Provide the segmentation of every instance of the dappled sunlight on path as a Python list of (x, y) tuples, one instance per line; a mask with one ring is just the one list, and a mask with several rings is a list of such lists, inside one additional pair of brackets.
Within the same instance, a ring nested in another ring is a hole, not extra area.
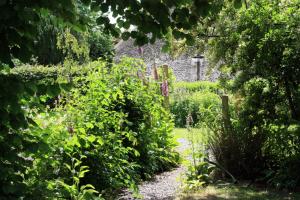
[(240, 185), (234, 185), (230, 184), (222, 185), (216, 184), (218, 185), (212, 185), (204, 188), (194, 193), (183, 194), (176, 198), (176, 200), (299, 200), (300, 198), (299, 194), (287, 192), (262, 189)]
[[(142, 196), (142, 199), (149, 200), (172, 200), (176, 199), (176, 196), (180, 189), (181, 185), (181, 183), (180, 176), (185, 173), (186, 169), (184, 166), (180, 166), (170, 171), (166, 172), (156, 175), (153, 180), (144, 182), (140, 185), (139, 186), (140, 195)], [(185, 139), (181, 138), (177, 139), (177, 140), (179, 144), (177, 148), (177, 151), (181, 153), (188, 149), (189, 145), (188, 141)], [(126, 191), (119, 199), (120, 200), (133, 200), (138, 198), (134, 198), (130, 192)]]

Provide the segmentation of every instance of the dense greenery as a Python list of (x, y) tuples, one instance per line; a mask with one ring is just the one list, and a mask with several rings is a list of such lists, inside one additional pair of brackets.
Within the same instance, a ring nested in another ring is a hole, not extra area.
[(60, 20), (60, 24), (67, 23), (71, 25), (73, 24), (75, 28), (83, 28), (83, 24), (84, 18), (77, 10), (76, 5), (74, 2), (75, 1), (67, 0), (66, 1), (54, 2), (28, 1), (24, 2), (8, 1), (2, 1), (0, 5), (1, 12), (0, 25), (1, 23), (0, 34), (2, 39), (0, 44), (1, 50), (0, 49), (1, 54), (0, 61), (9, 65), (13, 65), (12, 60), (13, 57), (25, 62), (29, 60), (33, 53), (37, 52), (38, 49), (33, 48), (35, 39), (38, 34), (38, 25), (42, 17), (52, 13)]
[(219, 100), (218, 94), (221, 90), (217, 83), (208, 82), (204, 81), (198, 82), (176, 82), (174, 85), (174, 91), (171, 96), (170, 111), (174, 116), (174, 120), (176, 127), (186, 127), (186, 117), (191, 114), (193, 121), (193, 125), (198, 124), (203, 116), (200, 110), (199, 111), (200, 107), (209, 107), (212, 102), (218, 102)]
[(211, 141), (217, 161), (237, 177), (243, 179), (249, 179), (267, 182), (278, 187), (294, 187), (300, 184), (299, 173), (296, 172), (299, 167), (300, 154), (299, 147), (299, 136), (300, 130), (299, 111), (300, 107), (299, 100), (300, 95), (299, 72), (299, 16), (299, 1), (281, 1), (255, 0), (245, 2), (237, 9), (236, 5), (227, 2), (215, 20), (204, 24), (200, 29), (205, 30), (212, 36), (208, 40), (207, 47), (214, 63), (218, 63), (219, 68), (223, 73), (223, 77), (230, 80), (223, 80), (224, 86), (232, 93), (231, 100), (231, 123), (230, 131), (224, 129), (221, 115), (213, 121), (207, 121), (206, 125), (214, 131), (216, 138)]
[[(145, 85), (137, 75), (137, 71), (144, 71), (144, 66), (139, 60), (127, 59), (107, 69), (106, 62), (91, 63), (87, 66), (89, 70), (86, 77), (77, 75), (74, 79), (75, 87), (69, 92), (63, 93), (55, 108), (41, 112), (35, 109), (29, 111), (33, 121), (31, 125), (19, 133), (31, 140), (31, 147), (23, 150), (21, 157), (31, 163), (28, 166), (24, 165), (25, 170), (21, 175), (20, 180), (25, 190), (18, 194), (14, 186), (9, 190), (9, 184), (5, 185), (1, 198), (9, 198), (13, 195), (34, 199), (45, 197), (52, 198), (89, 198), (85, 195), (95, 195), (99, 192), (103, 193), (126, 187), (136, 190), (136, 183), (142, 179), (149, 178), (155, 173), (168, 169), (176, 165), (179, 156), (173, 151), (173, 143), (170, 135), (173, 125), (170, 115), (162, 106), (162, 97), (156, 93), (158, 85), (149, 83)], [(40, 70), (43, 76), (42, 80), (23, 71), (30, 72), (30, 67), (23, 70), (17, 68), (12, 76), (22, 78), (28, 76), (27, 80), (45, 81), (48, 85), (56, 77), (55, 68), (47, 68)], [(38, 76), (38, 67), (31, 67), (32, 71)]]
[(49, 66), (46, 67), (42, 65), (36, 65), (22, 64), (24, 65), (20, 66), (14, 68), (10, 70), (9, 76), (12, 76), (20, 78), (21, 80), (25, 82), (30, 81), (39, 81), (44, 82), (48, 82), (48, 84), (55, 83), (60, 83), (67, 82), (67, 80), (68, 76), (75, 77), (77, 77), (87, 73), (90, 69), (89, 70), (89, 65), (80, 65), (72, 66), (71, 68), (67, 68), (63, 65)]
[[(120, 1), (81, 0), (77, 1), (65, 0), (63, 1), (39, 2), (26, 1), (28, 2), (6, 1), (1, 1), (0, 8), (2, 11), (0, 20), (0, 34), (2, 39), (0, 45), (0, 61), (13, 66), (12, 59), (14, 57), (26, 62), (34, 54), (38, 52), (38, 49), (33, 48), (35, 39), (39, 32), (37, 27), (43, 17), (51, 15), (56, 17), (59, 25), (63, 25), (70, 26), (76, 30), (84, 30), (88, 24), (90, 19), (89, 13), (96, 13), (94, 16), (98, 25), (103, 26), (105, 31), (116, 37), (121, 35), (123, 39), (134, 38), (137, 45), (142, 45), (149, 42), (153, 42), (158, 38), (163, 38), (170, 30), (176, 38), (186, 38), (188, 43), (193, 43), (193, 37), (186, 30), (193, 28), (202, 17), (209, 15), (210, 12), (214, 12), (219, 10), (221, 1), (211, 2), (208, 0), (203, 1), (195, 0), (191, 1), (177, 0), (171, 1), (167, 0), (161, 1), (153, 1), (149, 0), (141, 1), (138, 0)], [(109, 18), (109, 14), (116, 18), (116, 23), (112, 23)], [(131, 25), (135, 25), (136, 29), (129, 29)], [(121, 29), (127, 30), (122, 32)]]
[[(222, 120), (220, 120), (221, 114), (221, 100), (220, 96), (222, 91), (218, 83), (208, 82), (203, 81), (201, 82), (195, 82), (191, 83), (187, 82), (179, 82), (175, 84), (175, 92), (172, 94), (170, 110), (174, 116), (174, 120), (177, 127), (186, 127), (185, 133), (182, 137), (188, 140), (190, 145), (190, 153), (187, 164), (188, 171), (184, 180), (184, 189), (189, 191), (193, 190), (194, 191), (199, 189), (213, 182), (213, 180), (210, 176), (217, 166), (212, 165), (206, 161), (211, 155), (211, 146), (209, 146), (211, 140), (215, 138), (216, 133), (215, 126), (222, 126)], [(174, 129), (177, 131), (180, 129)]]
[(198, 92), (206, 91), (208, 92), (221, 93), (221, 88), (217, 82), (202, 81), (199, 81), (195, 82), (176, 82), (174, 85), (174, 92), (176, 96), (176, 93), (180, 93), (191, 92), (189, 93)]
[[(298, 0), (254, 0), (250, 1), (232, 0), (168, 0), (92, 1), (88, 0), (38, 1), (0, 1), (0, 173), (0, 199), (38, 198), (101, 199), (100, 194), (125, 187), (136, 189), (136, 182), (175, 165), (177, 160), (169, 134), (173, 125), (167, 109), (163, 108), (160, 90), (157, 83), (148, 82), (141, 74), (144, 70), (140, 61), (127, 59), (118, 64), (112, 64), (113, 52), (112, 36), (124, 39), (133, 38), (136, 44), (141, 45), (163, 38), (168, 40), (163, 49), (176, 49), (172, 40), (181, 39), (180, 43), (191, 45), (196, 41), (195, 47), (198, 51), (205, 49), (210, 58), (211, 64), (217, 66), (222, 73), (221, 79), (222, 90), (218, 84), (206, 82), (169, 84), (172, 92), (170, 109), (177, 127), (185, 127), (189, 115), (188, 125), (198, 126), (210, 136), (206, 144), (211, 151), (222, 174), (232, 174), (238, 178), (267, 183), (279, 187), (295, 188), (300, 185), (300, 176), (298, 172), (300, 165), (300, 78), (299, 62), (300, 58), (299, 31), (300, 10)], [(227, 90), (230, 100), (228, 121), (219, 95)], [(210, 171), (205, 163), (192, 168), (201, 176), (200, 171)], [(37, 65), (28, 66), (23, 63), (58, 64), (62, 66), (46, 67)], [(110, 64), (103, 62), (88, 63), (101, 57), (109, 60)], [(12, 70), (14, 65), (24, 65)], [(204, 180), (197, 176), (198, 182)]]
[[(55, 20), (54, 26), (60, 26), (67, 27), (71, 30), (81, 31), (87, 28), (90, 17), (85, 16), (90, 12), (84, 12), (91, 2), (86, 0), (78, 1), (65, 0), (48, 2), (42, 1), (0, 1), (0, 8), (1, 12), (0, 17), (0, 83), (1, 87), (0, 102), (0, 114), (1, 118), (0, 129), (0, 144), (1, 148), (0, 159), (0, 165), (1, 173), (6, 175), (0, 177), (0, 193), (3, 198), (17, 198), (25, 194), (26, 188), (23, 182), (25, 172), (31, 161), (22, 155), (29, 147), (34, 146), (35, 140), (27, 135), (22, 133), (22, 130), (27, 128), (30, 123), (34, 124), (31, 118), (30, 111), (30, 107), (40, 100), (38, 95), (55, 96), (59, 93), (61, 88), (54, 84), (39, 84), (35, 82), (24, 82), (20, 78), (8, 76), (9, 72), (8, 68), (14, 66), (13, 59), (18, 59), (22, 62), (27, 63), (33, 55), (37, 55), (40, 49), (35, 47), (35, 42), (39, 39), (43, 41), (42, 37), (39, 37), (39, 28), (42, 19), (48, 16), (52, 16)], [(110, 32), (115, 36), (119, 34), (121, 28), (128, 29), (131, 24), (136, 25), (138, 29), (131, 31), (130, 35), (135, 38), (138, 44), (148, 43), (147, 34), (152, 32), (152, 42), (157, 38), (162, 38), (168, 31), (170, 27), (182, 28), (186, 29), (191, 27), (183, 27), (183, 22), (190, 21), (196, 23), (197, 15), (189, 18), (190, 3), (178, 1), (155, 2), (149, 1), (107, 1), (103, 2), (99, 1), (93, 1), (90, 8), (95, 11), (102, 11), (96, 16), (98, 25), (103, 25), (106, 31)], [(113, 16), (118, 17), (118, 25), (110, 23), (107, 14), (109, 12), (113, 12)], [(66, 50), (67, 45), (60, 45), (65, 52), (66, 60), (71, 59), (72, 52)], [(175, 5), (179, 7), (173, 16), (170, 8)], [(56, 62), (57, 55), (46, 55)], [(127, 31), (122, 34), (124, 39), (129, 35)], [(68, 68), (75, 64), (68, 61)], [(182, 37), (188, 37), (181, 32)], [(196, 4), (198, 8), (203, 4)], [(77, 47), (75, 54), (79, 53)], [(84, 46), (76, 45), (80, 48)], [(48, 47), (53, 49), (53, 45)], [(63, 43), (68, 40), (62, 40)]]
[[(90, 19), (91, 23), (88, 27), (86, 31), (82, 32), (77, 30), (73, 28), (70, 30), (67, 25), (60, 24), (58, 19), (54, 16), (49, 14), (40, 18), (41, 20), (38, 25), (38, 34), (36, 40), (34, 44), (34, 48), (40, 50), (35, 53), (36, 60), (33, 61), (43, 65), (51, 65), (62, 64), (66, 58), (68, 54), (72, 54), (72, 59), (82, 63), (88, 61), (82, 58), (75, 55), (74, 49), (76, 42), (82, 48), (86, 48), (86, 52), (88, 52), (88, 58), (93, 61), (100, 58), (107, 59), (111, 60), (114, 53), (112, 37), (106, 34), (104, 34), (100, 27), (96, 25), (96, 20)], [(73, 44), (66, 49), (65, 50), (62, 46), (63, 43), (66, 47), (65, 43), (71, 43)]]
[(114, 53), (114, 46), (113, 44), (112, 37), (103, 33), (102, 31), (98, 30), (91, 30), (89, 34), (88, 34), (89, 54), (89, 56), (91, 60), (96, 60), (100, 58), (103, 58), (108, 60), (112, 60)]

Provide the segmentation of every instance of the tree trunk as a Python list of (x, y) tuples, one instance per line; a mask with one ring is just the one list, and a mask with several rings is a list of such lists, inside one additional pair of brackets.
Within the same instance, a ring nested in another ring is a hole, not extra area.
[(223, 95), (222, 97), (221, 95), (222, 103), (222, 114), (224, 126), (225, 131), (228, 136), (231, 132), (231, 126), (229, 110), (228, 96)]
[(294, 101), (293, 99), (291, 90), (289, 86), (288, 80), (285, 78), (284, 84), (285, 86), (285, 92), (288, 100), (290, 112), (291, 113), (291, 117), (296, 120), (300, 120), (300, 115), (298, 111), (297, 113), (296, 105), (295, 107)]

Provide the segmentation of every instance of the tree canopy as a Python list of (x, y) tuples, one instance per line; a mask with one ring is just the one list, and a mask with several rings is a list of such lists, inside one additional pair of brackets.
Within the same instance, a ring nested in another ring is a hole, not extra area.
[(14, 1), (2, 0), (0, 3), (0, 8), (1, 12), (0, 17), (0, 61), (9, 65), (13, 65), (12, 61), (12, 57), (18, 58), (22, 61), (27, 61), (36, 50), (33, 45), (38, 32), (37, 26), (42, 16), (47, 14), (49, 12), (53, 13), (61, 23), (63, 22), (71, 24), (78, 27), (83, 24), (83, 18), (81, 18), (76, 10), (76, 5), (73, 0), (55, 1)]
[(215, 59), (223, 62), (223, 68), (230, 69), (231, 75), (236, 76), (234, 86), (237, 90), (243, 88), (247, 83), (257, 79), (258, 82), (265, 82), (261, 86), (264, 94), (273, 98), (272, 102), (265, 102), (270, 105), (269, 116), (263, 116), (272, 119), (277, 116), (274, 105), (274, 95), (278, 97), (284, 95), (282, 100), (277, 99), (278, 103), (284, 100), (289, 107), (289, 111), (292, 118), (296, 120), (300, 120), (299, 99), (299, 94), (298, 89), (300, 84), (299, 80), (300, 74), (298, 63), (300, 58), (299, 43), (300, 45), (299, 28), (300, 13), (298, 1), (283, 1), (255, 0), (239, 10), (236, 10), (228, 5), (220, 14), (220, 18), (215, 25), (216, 29), (215, 32), (218, 36), (210, 41), (211, 52)]
[[(290, 187), (300, 185), (300, 178), (298, 173), (300, 153), (300, 72), (299, 68), (300, 52), (300, 5), (298, 0), (145, 0), (70, 0), (34, 1), (0, 0), (0, 175), (0, 198), (13, 199), (26, 196), (31, 186), (36, 189), (49, 188), (54, 182), (47, 186), (35, 187), (39, 182), (38, 178), (31, 183), (24, 181), (31, 173), (38, 173), (31, 177), (43, 177), (37, 174), (46, 170), (45, 176), (53, 175), (52, 171), (43, 168), (54, 160), (43, 155), (45, 144), (53, 142), (44, 138), (44, 130), (34, 121), (34, 117), (44, 109), (46, 99), (52, 99), (69, 89), (73, 82), (75, 93), (69, 92), (61, 108), (69, 112), (69, 118), (57, 129), (58, 118), (54, 120), (53, 129), (48, 130), (50, 136), (53, 132), (59, 136), (61, 131), (65, 132), (67, 142), (72, 137), (75, 150), (82, 147), (99, 151), (87, 163), (98, 176), (98, 180), (94, 179), (94, 174), (87, 174), (89, 180), (96, 181), (101, 191), (107, 185), (119, 188), (130, 185), (135, 177), (129, 177), (138, 167), (126, 162), (134, 160), (147, 167), (139, 169), (141, 175), (146, 177), (172, 162), (167, 152), (161, 152), (161, 147), (172, 146), (165, 134), (172, 130), (172, 122), (167, 111), (161, 105), (158, 84), (147, 84), (144, 78), (135, 76), (146, 69), (136, 60), (130, 60), (117, 65), (105, 62), (94, 62), (100, 67), (88, 74), (94, 63), (86, 63), (100, 57), (113, 58), (113, 47), (111, 37), (126, 39), (133, 38), (136, 45), (151, 43), (158, 39), (169, 40), (166, 44), (171, 46), (174, 39), (187, 45), (195, 45), (197, 51), (207, 51), (211, 60), (227, 80), (222, 82), (234, 101), (229, 107), (232, 115), (222, 119), (219, 88), (214, 88), (214, 94), (202, 93), (201, 97), (189, 95), (172, 110), (184, 115), (181, 121), (183, 127), (187, 113), (181, 111), (188, 105), (199, 118), (199, 123), (215, 134), (210, 146), (215, 149), (215, 157), (220, 164), (234, 175), (245, 179), (261, 178), (275, 185), (280, 184)], [(25, 64), (33, 56), (37, 56), (41, 64), (55, 64), (64, 62), (62, 66), (50, 67), (38, 66), (9, 69), (5, 66), (13, 67), (15, 57)], [(121, 151), (112, 153), (117, 160), (108, 164), (112, 173), (102, 172), (93, 158), (104, 163), (111, 159), (110, 150), (119, 145)], [(66, 157), (54, 141), (53, 155), (60, 155), (61, 161), (53, 164), (57, 167), (65, 162)], [(27, 170), (37, 162), (27, 155), (41, 156), (40, 169)], [(73, 137), (74, 130), (82, 134), (85, 144)], [(131, 150), (137, 146), (135, 137), (139, 137), (140, 145), (137, 152)], [(72, 78), (73, 73), (81, 76), (77, 84)], [(99, 145), (91, 146), (97, 139), (89, 134), (94, 132), (98, 139)], [(126, 165), (128, 173), (119, 174)], [(126, 164), (118, 162), (128, 155), (128, 160), (123, 160)], [(36, 130), (39, 135), (35, 135), (28, 130)], [(65, 173), (62, 178), (71, 183)], [(102, 183), (103, 173), (106, 181), (110, 184)], [(111, 177), (117, 177), (117, 182), (111, 181)], [(147, 156), (138, 159), (140, 153)], [(81, 156), (76, 162), (82, 163)], [(76, 65), (85, 63), (86, 67)], [(82, 155), (90, 151), (81, 151)], [(61, 77), (65, 70), (69, 71)], [(24, 80), (27, 75), (32, 77)], [(157, 101), (154, 106), (154, 96)], [(107, 154), (101, 157), (106, 150)]]
[[(0, 3), (0, 10), (2, 11), (0, 15), (0, 61), (13, 66), (12, 57), (17, 58), (26, 62), (37, 49), (33, 48), (36, 36), (38, 35), (37, 27), (42, 17), (50, 13), (55, 16), (58, 23), (65, 24), (75, 29), (84, 29), (88, 20), (83, 10), (97, 12), (97, 24), (103, 26), (105, 31), (115, 36), (121, 35), (123, 39), (134, 38), (137, 45), (142, 45), (149, 42), (153, 42), (158, 38), (162, 38), (171, 30), (175, 38), (186, 38), (188, 42), (193, 42), (193, 37), (186, 31), (194, 27), (202, 17), (209, 15), (211, 11), (217, 11), (220, 7), (222, 0), (215, 1), (205, 0), (141, 0), (130, 0), (126, 1), (120, 0), (108, 0), (104, 1), (96, 0), (81, 0), (76, 1), (68, 0), (47, 2), (45, 1), (14, 1), (2, 0)], [(110, 21), (110, 17), (116, 18), (115, 24)], [(129, 29), (132, 24), (135, 28)]]
[(219, 158), (218, 162), (222, 164), (237, 177), (246, 178), (259, 177), (278, 187), (294, 187), (299, 185), (299, 176), (295, 169), (299, 167), (299, 159), (300, 155), (299, 146), (300, 120), (300, 84), (299, 80), (300, 74), (299, 66), (300, 54), (300, 36), (299, 32), (300, 24), (300, 5), (298, 0), (287, 1), (283, 0), (253, 0), (244, 2), (238, 10), (233, 2), (226, 2), (214, 20), (208, 20), (199, 26), (195, 32), (205, 43), (205, 48), (214, 66), (222, 72), (223, 81), (228, 93), (233, 94), (232, 101), (234, 101), (232, 116), (232, 122), (233, 130), (231, 135), (224, 133), (214, 145), (218, 147), (224, 147), (218, 153)]

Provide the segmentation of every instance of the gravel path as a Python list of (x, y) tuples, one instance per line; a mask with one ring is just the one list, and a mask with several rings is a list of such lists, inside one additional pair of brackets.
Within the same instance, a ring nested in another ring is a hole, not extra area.
[[(155, 176), (154, 180), (150, 181), (143, 182), (139, 187), (139, 191), (142, 197), (142, 199), (147, 200), (173, 200), (176, 198), (176, 194), (179, 190), (181, 185), (180, 178), (181, 174), (182, 174), (186, 171), (185, 167), (181, 166), (177, 167), (171, 171), (165, 172)], [(178, 139), (179, 144), (178, 148), (178, 152), (182, 152), (189, 147), (189, 144), (187, 140), (183, 139)], [(122, 196), (117, 199), (120, 200), (134, 200), (137, 198), (134, 198), (130, 192), (126, 191)]]

